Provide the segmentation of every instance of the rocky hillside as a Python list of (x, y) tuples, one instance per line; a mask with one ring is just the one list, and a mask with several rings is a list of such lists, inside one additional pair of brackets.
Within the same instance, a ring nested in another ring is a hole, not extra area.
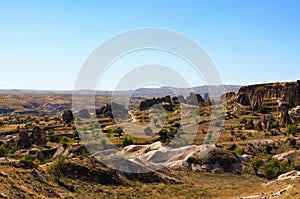
[(237, 102), (241, 104), (246, 106), (251, 105), (254, 110), (258, 110), (265, 106), (272, 105), (272, 103), (278, 104), (278, 108), (293, 107), (300, 105), (300, 80), (295, 82), (275, 83), (261, 84), (246, 86), (241, 87), (237, 95)]

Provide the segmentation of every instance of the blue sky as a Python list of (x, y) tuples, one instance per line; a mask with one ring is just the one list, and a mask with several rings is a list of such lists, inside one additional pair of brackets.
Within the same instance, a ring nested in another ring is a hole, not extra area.
[[(0, 0), (0, 63), (1, 69), (0, 88), (37, 89), (53, 89), (66, 90), (73, 89), (80, 67), (91, 52), (104, 41), (121, 32), (144, 27), (155, 27), (171, 29), (182, 33), (198, 42), (206, 51), (215, 64), (225, 84), (248, 84), (265, 82), (288, 81), (300, 80), (300, 1), (260, 1), (241, 1), (235, 0), (213, 1), (198, 1), (151, 0), (103, 1), (75, 0), (69, 1), (65, 0), (31, 1)], [(117, 63), (115, 69), (105, 76), (107, 80), (98, 89), (113, 89), (117, 79), (126, 73), (126, 69), (118, 70)], [(175, 60), (174, 69), (185, 72), (184, 76), (194, 86), (201, 84), (201, 80), (195, 78), (192, 71), (188, 70), (187, 66)], [(140, 62), (152, 61), (146, 56), (145, 61), (139, 53)]]

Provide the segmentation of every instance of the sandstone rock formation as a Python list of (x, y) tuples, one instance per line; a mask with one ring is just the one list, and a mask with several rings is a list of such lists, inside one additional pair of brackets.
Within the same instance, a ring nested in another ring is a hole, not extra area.
[(19, 139), (17, 144), (19, 148), (25, 148), (25, 149), (30, 147), (29, 137), (27, 132), (21, 132), (19, 135)]
[(241, 94), (238, 94), (237, 98), (237, 102), (242, 105), (246, 106), (250, 105), (250, 100), (247, 94), (243, 93), (239, 93)]
[(263, 129), (262, 124), (261, 120), (260, 122), (259, 120), (256, 125), (256, 127), (258, 130), (262, 130)]
[[(221, 99), (228, 101), (233, 100), (231, 99), (236, 98), (236, 94), (233, 92), (228, 92), (226, 93), (222, 95), (221, 94)], [(205, 98), (204, 96), (204, 99), (206, 102)]]
[(105, 117), (116, 118), (127, 119), (128, 115), (128, 111), (126, 110), (125, 106), (122, 105), (114, 102), (111, 103), (113, 104), (108, 104), (104, 106), (99, 109), (96, 109), (96, 114), (97, 116), (104, 115)]
[(236, 102), (237, 102), (243, 105), (248, 105), (252, 104), (253, 108), (257, 109), (261, 106), (263, 102), (269, 100), (273, 100), (275, 101), (279, 99), (289, 104), (293, 107), (299, 105), (300, 105), (300, 79), (296, 82), (277, 83), (261, 84), (246, 86), (244, 86), (240, 88)]
[(268, 122), (266, 116), (264, 114), (263, 121), (264, 128), (267, 128)]
[(187, 96), (186, 101), (187, 104), (198, 106), (200, 104), (204, 102), (204, 100), (200, 94), (191, 93), (189, 94), (191, 95)]
[(154, 105), (158, 104), (162, 104), (163, 107), (168, 111), (173, 111), (173, 104), (170, 96), (166, 96), (166, 97), (159, 98), (147, 99), (141, 102), (139, 108), (141, 110), (145, 110), (149, 109)]
[(72, 122), (73, 120), (74, 122), (74, 119), (72, 111), (68, 110), (64, 111), (64, 113), (62, 114), (62, 118), (63, 122), (67, 123), (67, 124)]
[(289, 115), (293, 118), (300, 116), (300, 106), (298, 106), (293, 108), (289, 111)]
[(221, 173), (226, 172), (238, 174), (241, 174), (243, 170), (241, 162), (238, 157), (238, 156), (233, 153), (233, 152), (215, 148), (210, 151), (206, 157), (199, 159), (200, 158), (194, 156), (189, 158), (188, 161), (191, 166), (193, 171), (206, 171), (216, 173)]
[(281, 115), (280, 120), (280, 124), (284, 126), (286, 126), (292, 124), (293, 122), (289, 114), (288, 109), (286, 109)]
[(254, 94), (253, 98), (251, 99), (253, 99), (251, 104), (252, 108), (252, 110), (257, 111), (261, 108), (263, 107), (262, 97), (262, 93), (261, 89), (257, 89)]
[(91, 116), (88, 110), (87, 109), (83, 109), (81, 110), (80, 110), (78, 114), (79, 116), (80, 117), (86, 119), (92, 118), (91, 117)]
[(245, 125), (245, 130), (250, 130), (254, 128), (254, 124), (252, 119), (250, 120), (248, 120)]
[(183, 95), (178, 95), (180, 96), (177, 96), (179, 102), (182, 103), (186, 103), (186, 101)]
[(180, 102), (178, 98), (178, 96), (177, 98), (176, 96), (172, 98), (172, 102), (175, 106), (176, 105), (180, 104)]
[(46, 132), (39, 127), (40, 126), (35, 126), (31, 135), (32, 140), (33, 144), (38, 145), (36, 146), (41, 146), (45, 147), (46, 145)]
[(205, 93), (204, 97), (204, 101), (207, 102), (211, 101), (210, 100), (209, 94), (207, 93)]

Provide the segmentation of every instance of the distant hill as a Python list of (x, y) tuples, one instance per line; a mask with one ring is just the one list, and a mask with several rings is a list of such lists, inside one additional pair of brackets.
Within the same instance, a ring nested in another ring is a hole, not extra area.
[[(187, 88), (166, 87), (156, 88), (144, 88), (138, 89), (134, 91), (130, 90), (118, 91), (106, 91), (100, 90), (96, 91), (96, 94), (101, 95), (110, 95), (113, 93), (117, 95), (127, 96), (131, 96), (132, 94), (136, 97), (163, 97), (167, 95), (175, 96), (176, 95), (182, 95), (186, 96), (193, 92), (201, 94), (203, 97), (207, 92), (208, 94), (208, 87), (215, 88), (217, 88), (217, 90), (222, 90), (222, 86), (197, 86), (199, 87)], [(71, 94), (74, 92), (70, 90), (32, 90), (10, 89), (12, 90), (6, 89), (0, 89), (0, 94)], [(225, 91), (228, 92), (233, 92), (237, 93), (241, 87), (242, 86), (236, 85), (224, 85)]]
[[(192, 92), (200, 94), (203, 96), (207, 93), (209, 92), (209, 88), (213, 88), (216, 91), (221, 92), (220, 94), (224, 94), (222, 91), (224, 88), (226, 92), (233, 92), (237, 93), (241, 87), (242, 86), (236, 85), (224, 85), (220, 86), (201, 86), (189, 88), (166, 87), (156, 88), (144, 88), (138, 89), (133, 92), (134, 97), (163, 97), (167, 95), (173, 96), (178, 95), (182, 95), (187, 96)], [(115, 91), (114, 94), (128, 96), (126, 95), (131, 95), (132, 91), (128, 90), (130, 91)], [(97, 94), (102, 92), (100, 91), (101, 92), (97, 92)]]

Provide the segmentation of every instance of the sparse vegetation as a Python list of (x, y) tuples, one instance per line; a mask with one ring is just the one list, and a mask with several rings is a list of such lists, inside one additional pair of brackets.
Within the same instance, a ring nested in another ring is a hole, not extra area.
[(264, 173), (267, 179), (272, 179), (283, 173), (287, 172), (287, 168), (288, 164), (287, 162), (279, 162), (278, 159), (270, 157), (269, 157), (264, 165)]

